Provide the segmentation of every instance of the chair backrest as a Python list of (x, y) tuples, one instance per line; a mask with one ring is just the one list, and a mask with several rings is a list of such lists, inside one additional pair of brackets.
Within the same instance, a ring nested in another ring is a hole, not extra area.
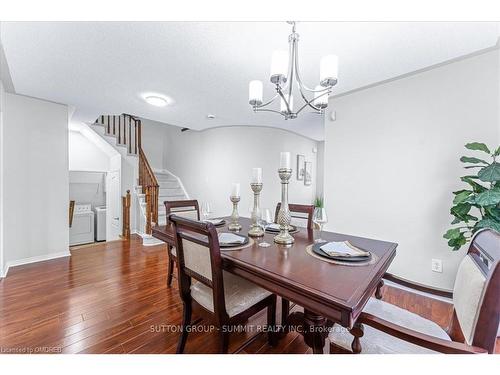
[(454, 314), (452, 325), (458, 325), (466, 343), (487, 349), (490, 353), (493, 352), (499, 325), (500, 307), (500, 233), (487, 229), (476, 233), (472, 241), (467, 254), (462, 261), (458, 269), (453, 292)]
[[(314, 206), (312, 205), (293, 204), (289, 204), (289, 209), (291, 213), (292, 219), (291, 224), (300, 227), (304, 227), (308, 229), (313, 229), (313, 220)], [(278, 214), (281, 207), (281, 202), (279, 202), (276, 207), (275, 216), (275, 221), (277, 224), (278, 218)]]
[(214, 311), (217, 315), (222, 314), (227, 315), (225, 306), (222, 261), (217, 231), (213, 224), (193, 220), (173, 214), (169, 218), (173, 225), (176, 243), (177, 259), (177, 263), (181, 296), (184, 300), (190, 297), (191, 277), (211, 288), (213, 292)]
[(200, 215), (198, 201), (196, 200), (178, 200), (176, 201), (164, 201), (166, 212), (166, 216), (167, 224), (169, 224), (169, 216), (173, 214), (180, 216), (189, 218), (193, 220), (200, 220)]

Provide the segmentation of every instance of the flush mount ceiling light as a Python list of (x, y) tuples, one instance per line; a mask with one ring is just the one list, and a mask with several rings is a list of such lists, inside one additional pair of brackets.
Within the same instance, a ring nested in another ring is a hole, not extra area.
[[(325, 56), (320, 60), (319, 79), (319, 84), (313, 89), (309, 88), (301, 81), (299, 69), (298, 48), (299, 34), (295, 33), (296, 23), (292, 21), (287, 23), (292, 24), (292, 32), (289, 36), (289, 51), (275, 51), (272, 56), (270, 79), (271, 83), (275, 84), (276, 95), (268, 101), (263, 103), (263, 86), (262, 81), (254, 80), (249, 83), (249, 103), (255, 112), (273, 112), (283, 115), (285, 119), (293, 119), (297, 117), (299, 113), (307, 107), (311, 108), (314, 113), (323, 114), (328, 104), (328, 99), (334, 85), (337, 85), (338, 67), (338, 60), (337, 56), (331, 55)], [(294, 103), (293, 87), (295, 78), (300, 96), (305, 103), (295, 112), (293, 111)], [(280, 98), (280, 109), (276, 110), (264, 108), (274, 102), (278, 98)], [(307, 99), (306, 92), (313, 97), (311, 99)]]
[(172, 100), (168, 97), (163, 95), (157, 94), (151, 94), (147, 93), (149, 94), (143, 94), (142, 97), (148, 104), (158, 107), (164, 107), (172, 103)]

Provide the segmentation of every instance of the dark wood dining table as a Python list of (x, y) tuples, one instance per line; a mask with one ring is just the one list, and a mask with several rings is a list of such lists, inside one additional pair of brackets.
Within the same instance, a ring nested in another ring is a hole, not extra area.
[[(322, 353), (329, 327), (336, 322), (356, 333), (356, 321), (368, 300), (376, 290), (389, 266), (396, 254), (396, 243), (325, 231), (321, 231), (321, 238), (326, 241), (348, 241), (352, 244), (373, 254), (373, 261), (365, 265), (350, 266), (330, 263), (310, 255), (305, 249), (319, 237), (319, 231), (300, 228), (293, 236), (296, 242), (289, 246), (279, 245), (273, 242), (274, 235), (267, 233), (262, 238), (256, 238), (251, 246), (235, 251), (221, 251), (225, 270), (240, 276), (304, 308), (304, 312), (293, 312), (286, 319), (286, 323), (299, 328), (307, 344), (311, 347), (314, 353)], [(173, 246), (174, 240), (170, 226), (155, 226), (153, 230), (153, 236), (164, 241)], [(250, 219), (239, 218), (242, 229), (239, 233), (246, 235), (250, 227)], [(270, 243), (270, 247), (262, 247), (258, 244), (263, 241)], [(228, 231), (227, 226), (217, 229), (221, 231)], [(230, 218), (225, 218), (228, 223)]]

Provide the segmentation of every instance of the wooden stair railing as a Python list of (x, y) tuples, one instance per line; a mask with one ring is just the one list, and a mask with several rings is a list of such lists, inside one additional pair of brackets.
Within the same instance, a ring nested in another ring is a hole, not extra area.
[(159, 185), (156, 178), (141, 147), (139, 150), (139, 182), (142, 187), (143, 193), (146, 194), (146, 233), (151, 235), (151, 223), (158, 223), (158, 209), (159, 189)]
[(122, 237), (125, 239), (129, 240), (130, 238), (130, 213), (131, 199), (130, 190), (127, 190), (126, 195), (122, 197), (122, 219), (123, 217), (122, 224)]
[(128, 154), (138, 156), (139, 160), (138, 164), (139, 168), (139, 184), (142, 188), (142, 193), (146, 195), (146, 233), (151, 234), (152, 223), (158, 223), (158, 210), (159, 184), (143, 150), (141, 144), (141, 129), (142, 127), (141, 120), (131, 115), (125, 113), (120, 115), (102, 115), (94, 122), (104, 126), (106, 135), (113, 136), (117, 139), (117, 145), (126, 147)]

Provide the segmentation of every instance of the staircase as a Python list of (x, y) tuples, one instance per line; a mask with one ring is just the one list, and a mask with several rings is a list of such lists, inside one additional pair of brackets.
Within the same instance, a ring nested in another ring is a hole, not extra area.
[(106, 137), (114, 137), (116, 146), (126, 150), (126, 157), (138, 157), (138, 179), (137, 184), (134, 188), (139, 215), (136, 220), (139, 234), (143, 239), (144, 245), (153, 245), (159, 242), (151, 236), (153, 226), (157, 224), (162, 225), (166, 223), (165, 208), (163, 202), (167, 200), (177, 200), (188, 199), (188, 196), (179, 178), (166, 170), (157, 170), (153, 171), (141, 146), (141, 120), (131, 115), (123, 114), (119, 115), (103, 115), (98, 117), (93, 125), (101, 129), (98, 133)]

